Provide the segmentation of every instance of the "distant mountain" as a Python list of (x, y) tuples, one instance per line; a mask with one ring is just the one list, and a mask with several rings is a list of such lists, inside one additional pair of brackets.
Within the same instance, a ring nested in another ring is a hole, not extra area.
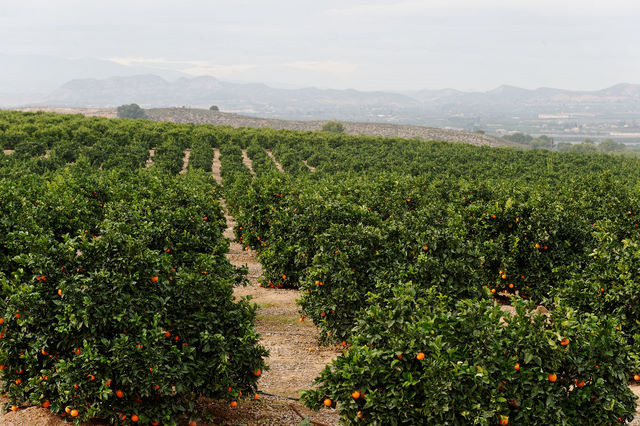
[[(94, 68), (101, 68), (99, 75), (115, 74), (106, 78), (78, 78), (68, 81), (46, 95), (38, 95), (32, 92), (29, 96), (5, 95), (0, 91), (0, 106), (6, 106), (111, 107), (134, 102), (145, 108), (182, 107), (205, 108), (217, 104), (223, 111), (247, 114), (258, 117), (293, 120), (320, 120), (337, 119), (347, 121), (413, 124), (473, 131), (483, 129), (494, 134), (523, 131), (533, 134), (552, 134), (558, 139), (577, 140), (585, 136), (603, 138), (623, 132), (637, 134), (640, 130), (640, 85), (622, 84), (596, 91), (574, 91), (544, 87), (532, 90), (506, 85), (484, 92), (466, 92), (453, 89), (411, 91), (402, 94), (382, 91), (373, 92), (311, 88), (275, 88), (259, 83), (244, 83), (224, 81), (209, 76), (189, 77), (167, 71), (162, 75), (153, 72), (130, 76), (133, 67), (124, 67), (109, 61), (80, 60), (59, 63), (59, 79), (66, 67), (75, 67), (75, 74), (90, 74)], [(37, 71), (26, 69), (26, 73), (34, 73), (34, 90), (41, 87), (38, 78), (48, 70)], [(0, 89), (3, 76), (11, 72), (0, 66)], [(9, 67), (15, 75), (22, 66), (15, 64)]]
[(215, 104), (226, 110), (265, 114), (295, 115), (304, 114), (329, 114), (333, 117), (341, 117), (345, 111), (376, 110), (383, 112), (396, 109), (419, 108), (421, 102), (408, 96), (384, 92), (364, 92), (353, 90), (340, 90), (309, 88), (299, 89), (277, 89), (261, 84), (249, 84), (225, 82), (212, 77), (179, 78), (170, 82), (153, 74), (125, 77), (114, 77), (106, 79), (80, 79), (69, 81), (39, 103), (48, 105), (74, 107), (114, 106), (134, 102), (144, 107), (163, 107), (179, 105), (206, 107)]

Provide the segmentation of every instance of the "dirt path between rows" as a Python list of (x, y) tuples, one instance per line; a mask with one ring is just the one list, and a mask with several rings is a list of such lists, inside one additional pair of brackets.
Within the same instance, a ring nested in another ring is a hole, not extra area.
[(184, 174), (187, 172), (190, 156), (190, 149), (186, 149), (185, 152), (185, 154), (183, 160), (183, 164), (180, 174)]
[(153, 159), (155, 155), (155, 149), (153, 148), (151, 149), (149, 149), (149, 155), (145, 163), (145, 168), (148, 168), (152, 166), (154, 162)]
[[(251, 296), (252, 300), (260, 306), (257, 314), (256, 329), (260, 335), (260, 343), (271, 352), (267, 362), (270, 370), (263, 372), (258, 386), (260, 391), (279, 396), (271, 398), (271, 402), (278, 404), (287, 403), (277, 410), (269, 410), (270, 415), (279, 416), (275, 424), (298, 425), (301, 419), (296, 415), (293, 419), (289, 417), (293, 411), (288, 404), (292, 403), (306, 415), (311, 414), (297, 402), (287, 399), (287, 397), (298, 398), (301, 390), (312, 387), (313, 380), (326, 365), (340, 354), (341, 350), (337, 346), (327, 347), (318, 345), (316, 337), (320, 333), (311, 321), (300, 322), (296, 300), (299, 296), (298, 290), (269, 289), (258, 286), (258, 279), (262, 274), (262, 268), (253, 250), (247, 250), (240, 244), (234, 241), (233, 228), (235, 220), (226, 212), (227, 227), (224, 236), (232, 240), (227, 257), (234, 266), (247, 266), (250, 285), (236, 288), (234, 294), (236, 298)], [(327, 424), (337, 424), (338, 418), (335, 410), (323, 410), (310, 416), (315, 420)], [(212, 174), (217, 183), (222, 184), (220, 170), (220, 151), (215, 149)], [(244, 164), (251, 167), (251, 161), (243, 150)]]
[(248, 168), (252, 175), (253, 176), (255, 176), (255, 173), (252, 166), (252, 161), (247, 154), (247, 150), (245, 149), (246, 150), (242, 150), (243, 164)]
[(282, 166), (278, 161), (273, 154), (271, 150), (265, 149), (265, 151), (267, 154), (271, 159), (273, 161), (277, 168), (280, 172), (284, 172), (284, 170)]

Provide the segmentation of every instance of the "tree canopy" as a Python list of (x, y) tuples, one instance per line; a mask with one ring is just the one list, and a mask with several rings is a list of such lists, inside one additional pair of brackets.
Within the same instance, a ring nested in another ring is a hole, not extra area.
[(133, 103), (126, 105), (122, 105), (117, 108), (117, 117), (121, 118), (142, 119), (147, 118), (145, 111), (137, 104)]

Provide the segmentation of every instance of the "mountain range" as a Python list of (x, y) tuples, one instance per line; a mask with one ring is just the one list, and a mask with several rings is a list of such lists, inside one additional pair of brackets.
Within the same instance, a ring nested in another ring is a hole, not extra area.
[(575, 91), (551, 88), (526, 89), (505, 85), (483, 92), (467, 92), (453, 89), (409, 91), (405, 92), (342, 90), (314, 88), (276, 88), (265, 84), (226, 81), (209, 76), (191, 76), (176, 70), (117, 63), (111, 60), (93, 59), (65, 59), (46, 57), (0, 55), (0, 107), (40, 106), (79, 107), (113, 107), (134, 102), (145, 108), (152, 108), (180, 106), (202, 108), (217, 105), (221, 110), (268, 118), (303, 120), (320, 120), (337, 119), (347, 121), (400, 123), (469, 130), (483, 129), (494, 134), (522, 131), (538, 134), (554, 134), (558, 137), (580, 140), (586, 136), (601, 138), (617, 133), (621, 130), (640, 134), (640, 84), (619, 84), (601, 90)]

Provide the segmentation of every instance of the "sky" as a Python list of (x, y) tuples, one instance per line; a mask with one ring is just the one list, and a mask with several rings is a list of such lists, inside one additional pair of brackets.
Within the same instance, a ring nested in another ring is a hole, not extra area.
[(640, 84), (640, 2), (636, 0), (407, 0), (313, 0), (24, 0), (18, 1), (0, 0), (0, 54), (19, 55), (46, 55), (65, 58), (93, 58), (108, 59), (126, 65), (173, 69), (192, 75), (210, 75), (224, 80), (265, 83), (281, 87), (317, 87), (343, 89), (404, 91), (426, 89), (489, 90), (505, 83), (526, 88), (551, 87), (580, 90), (595, 90), (623, 82)]

